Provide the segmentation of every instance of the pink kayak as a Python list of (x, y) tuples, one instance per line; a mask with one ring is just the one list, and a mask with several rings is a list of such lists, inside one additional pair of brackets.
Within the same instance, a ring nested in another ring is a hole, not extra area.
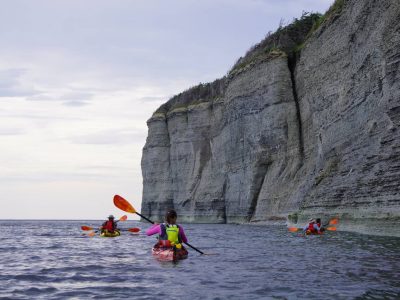
[(177, 261), (182, 259), (186, 259), (188, 256), (188, 252), (182, 245), (182, 249), (175, 249), (172, 247), (159, 247), (157, 243), (152, 249), (152, 253), (154, 257), (158, 260), (163, 261)]

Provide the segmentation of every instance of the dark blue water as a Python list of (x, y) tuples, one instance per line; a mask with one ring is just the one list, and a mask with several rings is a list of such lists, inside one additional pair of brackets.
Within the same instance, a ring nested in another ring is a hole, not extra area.
[[(339, 232), (329, 232), (323, 236), (300, 237), (279, 226), (209, 225), (183, 225), (190, 243), (205, 252), (212, 252), (218, 255), (202, 256), (189, 248), (189, 258), (175, 264), (158, 262), (151, 255), (151, 248), (156, 238), (126, 233), (116, 238), (106, 238), (82, 236), (81, 225), (97, 226), (102, 222), (86, 221), (0, 221), (0, 298), (25, 299), (189, 299), (400, 299), (400, 238), (377, 237)], [(126, 228), (133, 227), (148, 228), (148, 224), (126, 221), (119, 226)]]

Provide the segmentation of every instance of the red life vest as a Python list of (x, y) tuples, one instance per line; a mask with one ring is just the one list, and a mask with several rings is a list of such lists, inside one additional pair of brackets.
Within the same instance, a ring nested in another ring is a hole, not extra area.
[(314, 224), (316, 223), (312, 222), (310, 224), (309, 222), (308, 229), (311, 233), (315, 233), (318, 231), (314, 228)]
[(109, 220), (104, 223), (103, 228), (105, 230), (109, 230), (107, 231), (113, 232), (115, 229), (114, 221), (110, 220)]

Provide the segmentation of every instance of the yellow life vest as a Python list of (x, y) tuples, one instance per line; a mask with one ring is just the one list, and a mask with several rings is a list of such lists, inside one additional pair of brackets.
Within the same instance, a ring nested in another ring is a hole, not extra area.
[(179, 226), (178, 226), (175, 224), (171, 225), (167, 224), (161, 224), (162, 228), (161, 229), (162, 232), (160, 236), (160, 240), (167, 240), (169, 241), (171, 246), (177, 246), (177, 248), (180, 248), (180, 243)]

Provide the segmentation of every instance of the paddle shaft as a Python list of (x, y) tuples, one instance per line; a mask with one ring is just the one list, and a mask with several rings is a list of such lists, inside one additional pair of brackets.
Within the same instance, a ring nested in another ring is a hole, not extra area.
[(141, 214), (137, 212), (134, 212), (138, 215), (152, 224), (153, 224), (155, 223)]
[[(126, 212), (132, 213), (136, 213), (137, 215), (141, 217), (147, 221), (152, 224), (154, 224), (154, 222), (136, 211), (133, 207), (127, 200), (122, 197), (118, 195), (115, 195), (114, 198), (114, 205), (120, 209)], [(184, 242), (184, 244), (185, 244), (194, 250), (200, 253), (200, 254), (204, 254), (205, 253), (201, 251), (188, 243)]]
[(182, 242), (193, 249), (201, 254), (203, 254), (205, 253), (195, 247), (186, 242)]
[[(186, 242), (183, 242), (183, 243), (191, 248), (196, 251), (200, 253), (200, 254), (204, 254), (205, 253), (195, 247)], [(134, 212), (138, 215), (152, 224), (154, 224), (154, 222), (140, 214), (141, 213), (136, 212)]]

